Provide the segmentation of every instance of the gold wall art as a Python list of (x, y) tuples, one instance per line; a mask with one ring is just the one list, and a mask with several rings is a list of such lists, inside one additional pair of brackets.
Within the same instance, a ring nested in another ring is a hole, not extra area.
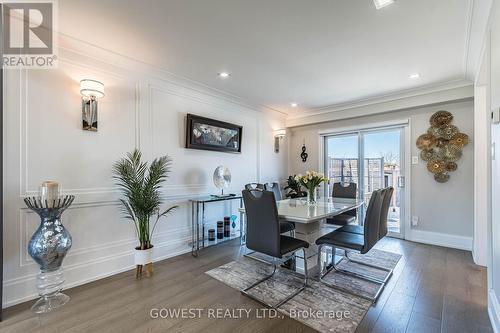
[(450, 172), (456, 171), (458, 167), (457, 162), (462, 156), (462, 150), (470, 141), (468, 135), (461, 133), (457, 127), (451, 124), (453, 116), (450, 112), (444, 111), (438, 111), (431, 116), (430, 121), (430, 126), (426, 133), (419, 136), (416, 142), (416, 146), (420, 151), (420, 158), (427, 163), (427, 169), (434, 175), (434, 179), (440, 183), (446, 183), (450, 178)]

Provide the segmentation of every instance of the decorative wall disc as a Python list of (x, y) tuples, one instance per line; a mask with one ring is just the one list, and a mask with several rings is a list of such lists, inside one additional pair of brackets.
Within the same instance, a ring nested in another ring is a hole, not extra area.
[(436, 145), (437, 148), (441, 148), (448, 144), (449, 144), (449, 140), (442, 138), (437, 138)]
[(459, 131), (457, 127), (453, 125), (446, 125), (444, 126), (439, 128), (438, 133), (439, 131), (439, 137), (449, 140), (457, 134), (459, 133)]
[(449, 112), (445, 111), (438, 111), (432, 115), (430, 119), (430, 123), (431, 125), (436, 127), (440, 127), (444, 125), (450, 124), (453, 119), (453, 115)]
[(440, 134), (439, 135), (439, 131), (440, 127), (435, 126), (431, 126), (427, 131), (427, 134), (433, 135), (434, 137), (438, 138)]
[(449, 180), (450, 176), (449, 174), (445, 173), (438, 173), (434, 175), (434, 178), (437, 182), (441, 183), (445, 183)]
[(462, 151), (459, 147), (449, 144), (441, 148), (440, 152), (439, 153), (440, 158), (446, 162), (454, 162), (458, 161), (461, 157), (462, 155)]
[(426, 162), (437, 158), (437, 155), (434, 149), (423, 149), (420, 154), (420, 158), (424, 161), (426, 161)]
[(457, 163), (453, 162), (447, 162), (445, 166), (446, 171), (451, 172), (456, 171), (458, 167)]
[(458, 128), (451, 124), (453, 116), (450, 112), (444, 111), (439, 111), (430, 116), (430, 121), (431, 127), (428, 128), (427, 133), (419, 136), (416, 143), (417, 147), (421, 150), (420, 157), (422, 160), (427, 162), (427, 170), (432, 173), (436, 182), (443, 183), (447, 182), (450, 178), (449, 172), (453, 172), (457, 170), (458, 166), (456, 162), (462, 157), (462, 150), (470, 141), (468, 135), (460, 132)]
[(469, 143), (469, 136), (463, 133), (458, 133), (452, 137), (450, 141), (449, 141), (451, 145), (461, 148), (462, 148)]
[(419, 136), (416, 143), (418, 148), (421, 149), (430, 149), (434, 147), (436, 143), (436, 137), (432, 136), (434, 135), (427, 134), (423, 134)]
[(445, 162), (441, 160), (437, 159), (436, 159), (429, 161), (427, 164), (427, 168), (430, 172), (435, 174), (444, 172), (445, 170)]

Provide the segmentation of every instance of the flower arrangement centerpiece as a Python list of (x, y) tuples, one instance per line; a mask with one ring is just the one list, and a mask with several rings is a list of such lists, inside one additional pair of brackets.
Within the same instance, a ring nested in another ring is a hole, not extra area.
[(317, 193), (316, 189), (324, 182), (328, 182), (328, 180), (323, 174), (312, 171), (307, 171), (305, 175), (298, 174), (295, 178), (300, 184), (306, 188), (307, 192), (307, 203), (312, 204), (316, 203), (317, 199)]

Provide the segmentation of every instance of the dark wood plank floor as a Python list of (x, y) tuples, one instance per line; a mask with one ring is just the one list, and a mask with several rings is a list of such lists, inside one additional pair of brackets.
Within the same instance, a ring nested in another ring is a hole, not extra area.
[[(205, 249), (197, 259), (187, 254), (156, 263), (154, 278), (135, 280), (133, 270), (65, 291), (72, 299), (63, 309), (40, 317), (30, 312), (31, 302), (18, 305), (7, 309), (0, 327), (1, 332), (183, 332), (313, 332), (313, 330), (291, 319), (261, 319), (255, 317), (255, 310), (261, 306), (232, 289), (209, 277), (204, 272), (234, 259), (241, 255), (237, 240), (221, 246)], [(386, 238), (377, 247), (381, 249), (398, 253), (403, 255), (392, 277), (377, 303), (370, 309), (357, 331), (362, 332), (416, 332), (421, 333), (444, 332), (492, 332), (487, 312), (486, 269), (474, 265), (469, 252), (413, 243), (396, 239)], [(253, 310), (250, 318), (218, 320), (206, 318), (185, 320), (179, 319), (150, 319), (151, 308), (227, 308), (231, 309), (244, 308)]]

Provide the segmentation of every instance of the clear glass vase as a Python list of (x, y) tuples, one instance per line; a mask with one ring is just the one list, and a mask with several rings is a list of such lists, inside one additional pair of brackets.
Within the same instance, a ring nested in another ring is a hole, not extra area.
[(66, 304), (71, 298), (61, 292), (64, 283), (63, 268), (57, 269), (59, 270), (47, 272), (40, 271), (37, 277), (37, 282), (36, 284), (40, 298), (35, 303), (31, 308), (32, 311), (36, 313), (47, 313)]
[(317, 203), (317, 188), (310, 188), (312, 189), (307, 189), (307, 204), (309, 205), (313, 205)]

